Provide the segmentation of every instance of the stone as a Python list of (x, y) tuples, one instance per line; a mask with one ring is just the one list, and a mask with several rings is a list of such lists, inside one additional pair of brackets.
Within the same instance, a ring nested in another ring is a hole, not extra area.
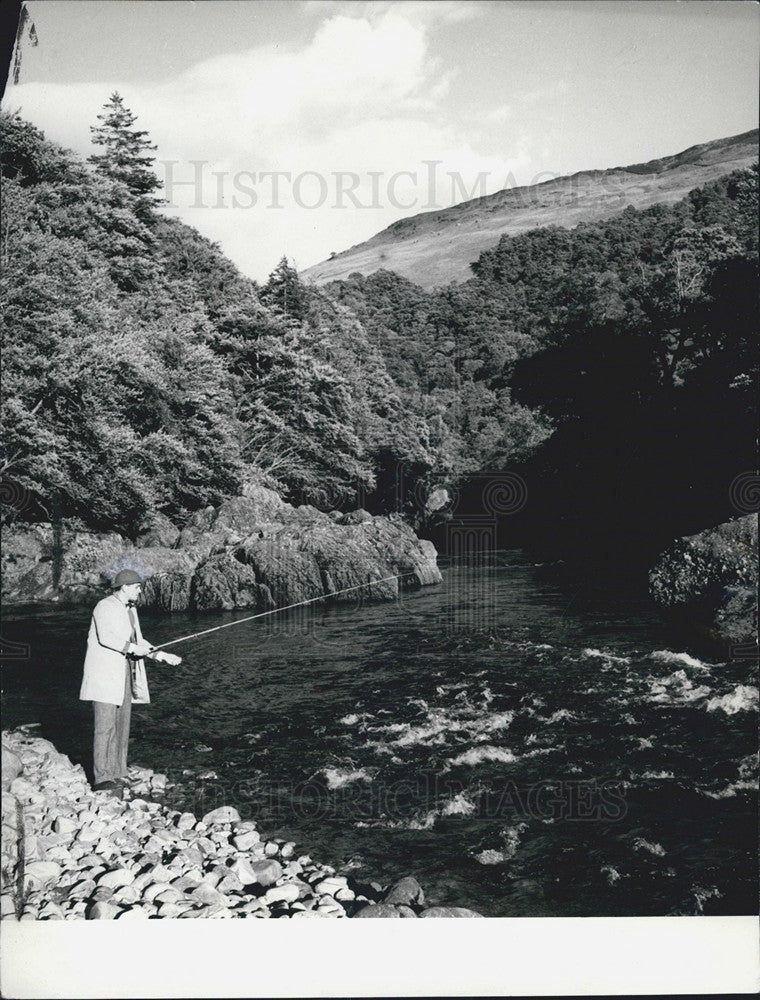
[(179, 830), (185, 831), (193, 829), (196, 824), (196, 818), (191, 812), (186, 812), (181, 814), (177, 820), (176, 825)]
[(223, 877), (216, 887), (218, 891), (226, 894), (232, 892), (241, 892), (243, 889), (243, 885), (238, 876), (231, 872), (229, 874)]
[(114, 902), (124, 905), (130, 905), (139, 901), (141, 893), (131, 885), (127, 885), (120, 888), (115, 891), (112, 898)]
[(371, 904), (363, 907), (354, 914), (354, 918), (401, 918), (398, 908), (391, 904), (380, 902), (382, 903)]
[(116, 915), (115, 919), (124, 920), (145, 920), (149, 918), (149, 914), (140, 907), (138, 906), (133, 906), (122, 910)]
[(186, 863), (192, 866), (199, 867), (203, 864), (204, 854), (196, 848), (192, 847), (181, 848), (178, 855), (183, 858)]
[(86, 909), (86, 919), (114, 919), (118, 912), (118, 908), (110, 903), (100, 901), (94, 903)]
[(190, 896), (199, 903), (206, 905), (211, 905), (216, 904), (226, 906), (230, 904), (224, 895), (209, 885), (201, 884), (190, 892)]
[(20, 799), (31, 801), (31, 796), (36, 795), (37, 791), (36, 787), (29, 781), (22, 777), (17, 777), (11, 780), (9, 787), (10, 793)]
[(343, 902), (351, 901), (355, 900), (355, 893), (347, 887), (341, 887), (334, 893), (336, 900)]
[(371, 522), (373, 518), (369, 512), (362, 508), (358, 508), (343, 515), (341, 519), (343, 525), (356, 525), (365, 522)]
[(146, 903), (152, 903), (156, 896), (165, 890), (168, 886), (164, 883), (152, 882), (142, 890), (141, 897), (142, 901)]
[(266, 888), (277, 882), (282, 876), (282, 868), (277, 860), (271, 859), (252, 862), (244, 859), (240, 859), (232, 865), (230, 870), (238, 876), (243, 885), (258, 884)]
[(206, 826), (235, 823), (240, 821), (240, 816), (236, 808), (230, 806), (222, 806), (207, 813), (203, 816), (202, 821)]
[(13, 783), (21, 774), (23, 769), (21, 759), (8, 747), (3, 742), (2, 749), (2, 791), (8, 791)]
[(250, 831), (233, 835), (232, 841), (237, 850), (242, 851), (248, 851), (256, 844), (260, 842), (260, 834), (255, 829)]
[(694, 634), (729, 646), (757, 643), (758, 515), (754, 512), (692, 535), (676, 539), (670, 547), (659, 556), (649, 575), (649, 594), (664, 617)]
[(299, 897), (299, 890), (298, 886), (292, 883), (286, 883), (281, 885), (276, 885), (266, 890), (262, 898), (268, 906), (276, 902), (284, 902), (288, 903), (295, 902)]
[(176, 877), (176, 873), (166, 866), (162, 864), (158, 864), (151, 868), (150, 872), (153, 882), (162, 883), (169, 883)]
[(31, 880), (32, 884), (32, 888), (43, 887), (57, 881), (61, 877), (62, 870), (60, 865), (51, 861), (35, 861), (25, 865), (25, 877)]
[(290, 841), (283, 844), (280, 850), (280, 854), (283, 859), (288, 859), (292, 857), (294, 853), (295, 846), (295, 842)]
[(91, 823), (80, 829), (77, 835), (77, 840), (81, 843), (86, 844), (90, 844), (99, 839), (100, 835), (100, 831), (95, 827)]
[(154, 882), (151, 869), (137, 875), (131, 885), (137, 890), (141, 892), (148, 886)]
[(450, 917), (459, 918), (469, 918), (482, 917), (482, 915), (467, 908), (454, 906), (438, 906), (436, 907), (431, 907), (422, 911), (419, 916), (421, 917), (442, 918)]
[(105, 873), (99, 876), (97, 880), (98, 887), (107, 887), (112, 889), (116, 889), (130, 885), (135, 881), (135, 873), (125, 868), (120, 868)]
[(265, 843), (265, 855), (268, 857), (272, 857), (276, 856), (279, 852), (279, 845), (273, 841), (270, 841)]
[(68, 891), (68, 899), (89, 898), (96, 889), (96, 884), (93, 879), (87, 878), (78, 882)]
[(397, 906), (399, 913), (402, 918), (417, 918), (417, 915), (414, 910), (410, 907), (402, 904)]
[(171, 903), (177, 903), (186, 899), (186, 895), (173, 886), (165, 886), (161, 891), (154, 895), (150, 901), (158, 904)]
[(411, 877), (405, 877), (393, 884), (384, 897), (384, 902), (395, 904), (400, 904), (409, 906), (414, 905), (423, 906), (425, 901), (423, 889), (415, 878)]
[(330, 876), (319, 881), (314, 884), (314, 891), (320, 895), (332, 895), (337, 891), (341, 889), (347, 888), (347, 881), (345, 877), (339, 876)]

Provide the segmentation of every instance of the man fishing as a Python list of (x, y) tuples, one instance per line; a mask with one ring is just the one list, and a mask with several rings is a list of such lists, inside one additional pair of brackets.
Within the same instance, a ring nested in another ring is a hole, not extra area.
[(94, 719), (93, 759), (94, 763), (94, 789), (121, 797), (127, 782), (127, 759), (132, 703), (148, 703), (150, 699), (143, 657), (177, 666), (182, 661), (179, 656), (158, 650), (143, 638), (135, 605), (142, 588), (142, 578), (132, 569), (123, 569), (113, 579), (113, 593), (100, 601), (94, 609), (89, 632), (80, 699), (93, 701)]

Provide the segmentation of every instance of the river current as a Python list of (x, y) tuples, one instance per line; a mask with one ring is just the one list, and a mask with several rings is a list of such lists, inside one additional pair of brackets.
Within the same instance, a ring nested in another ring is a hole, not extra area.
[[(645, 600), (610, 590), (594, 592), (560, 581), (517, 551), (509, 551), (493, 569), (448, 568), (442, 585), (403, 595), (396, 603), (314, 606), (222, 631), (175, 647), (185, 658), (178, 668), (149, 664), (152, 705), (134, 707), (129, 761), (169, 774), (169, 802), (199, 812), (223, 803), (233, 804), (266, 834), (295, 840), (298, 849), (357, 877), (385, 882), (412, 873), (422, 883), (430, 904), (468, 906), (490, 916), (576, 916), (736, 914), (757, 912), (757, 665), (750, 660), (723, 662), (674, 643)], [(4, 612), (3, 728), (26, 726), (87, 767), (90, 761), (91, 708), (77, 700), (90, 610), (26, 605)], [(155, 643), (245, 616), (245, 612), (165, 615), (142, 610), (143, 632)]]

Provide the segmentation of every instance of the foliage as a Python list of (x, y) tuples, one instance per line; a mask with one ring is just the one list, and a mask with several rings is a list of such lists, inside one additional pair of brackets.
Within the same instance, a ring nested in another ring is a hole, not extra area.
[(475, 263), (471, 281), (430, 293), (389, 272), (352, 276), (321, 290), (304, 284), (284, 257), (262, 288), (240, 274), (218, 247), (184, 224), (156, 213), (150, 139), (114, 94), (94, 132), (103, 150), (89, 168), (14, 114), (3, 114), (2, 302), (5, 313), (3, 435), (5, 492), (16, 499), (4, 514), (34, 520), (67, 517), (134, 536), (147, 517), (160, 511), (179, 524), (193, 511), (234, 495), (246, 479), (271, 484), (295, 501), (345, 509), (358, 503), (378, 513), (401, 508), (416, 525), (423, 521), (424, 499), (436, 486), (458, 484), (465, 493), (469, 477), (515, 467), (528, 481), (530, 503), (511, 520), (512, 543), (531, 539), (553, 554), (597, 548), (618, 554), (620, 538), (641, 556), (668, 538), (730, 515), (729, 485), (737, 473), (754, 467), (757, 361), (757, 171), (737, 171), (673, 204), (626, 210), (606, 221), (504, 237)]
[(160, 188), (160, 182), (151, 168), (155, 158), (149, 154), (157, 148), (150, 142), (146, 131), (135, 128), (136, 116), (126, 107), (120, 94), (114, 91), (98, 118), (102, 125), (91, 127), (93, 145), (103, 146), (103, 153), (90, 155), (89, 160), (100, 174), (125, 186), (133, 199), (131, 208), (144, 221), (150, 222), (153, 217), (152, 208), (160, 202), (153, 194)]

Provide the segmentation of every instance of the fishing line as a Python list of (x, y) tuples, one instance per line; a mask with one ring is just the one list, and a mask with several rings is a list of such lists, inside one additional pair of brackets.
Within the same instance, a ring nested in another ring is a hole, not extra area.
[(402, 574), (396, 574), (382, 579), (369, 581), (286, 606), (276, 608), (201, 631), (172, 640), (152, 647), (153, 652), (178, 643), (186, 641), (224, 629), (283, 611), (303, 606), (338, 595), (403, 578), (415, 574), (413, 570)]

